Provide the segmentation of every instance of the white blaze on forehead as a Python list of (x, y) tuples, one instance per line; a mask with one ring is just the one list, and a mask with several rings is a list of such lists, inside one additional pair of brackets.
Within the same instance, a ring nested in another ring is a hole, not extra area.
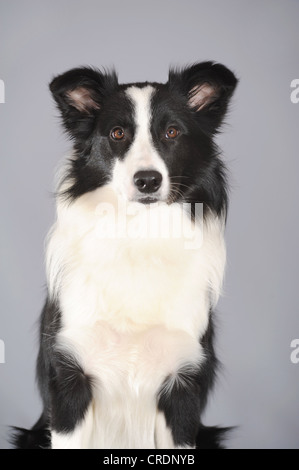
[(135, 86), (129, 87), (126, 91), (127, 96), (129, 97), (132, 102), (134, 106), (135, 116), (135, 123), (137, 126), (137, 130), (150, 131), (151, 109), (151, 99), (153, 95), (155, 90), (152, 86), (148, 85), (148, 86), (141, 88)]
[(136, 194), (136, 188), (133, 183), (133, 178), (135, 173), (141, 170), (154, 170), (159, 171), (162, 175), (162, 185), (159, 191), (159, 197), (167, 200), (169, 189), (168, 171), (165, 163), (157, 151), (154, 145), (151, 133), (151, 121), (152, 117), (151, 108), (151, 101), (156, 89), (152, 86), (148, 85), (141, 88), (134, 86), (129, 87), (125, 92), (132, 104), (134, 109), (134, 120), (136, 128), (135, 132), (134, 139), (123, 161), (117, 160), (113, 172), (113, 182), (115, 187), (130, 199)]
[(131, 87), (125, 92), (130, 99), (134, 107), (134, 119), (136, 127), (135, 135), (133, 144), (129, 153), (135, 161), (137, 165), (145, 169), (148, 168), (154, 168), (158, 170), (160, 169), (155, 166), (158, 164), (157, 159), (158, 156), (154, 147), (152, 140), (150, 126), (151, 128), (151, 99), (155, 91), (153, 87), (148, 85), (148, 86), (141, 88), (134, 86)]

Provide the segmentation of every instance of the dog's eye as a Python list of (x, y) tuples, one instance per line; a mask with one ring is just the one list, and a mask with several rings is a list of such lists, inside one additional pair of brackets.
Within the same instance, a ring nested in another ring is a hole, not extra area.
[(168, 139), (175, 139), (179, 134), (179, 130), (174, 127), (173, 128), (172, 126), (168, 128), (166, 132), (165, 137)]
[(124, 139), (125, 135), (124, 129), (120, 127), (116, 127), (111, 131), (110, 135), (113, 140), (120, 141), (120, 140)]

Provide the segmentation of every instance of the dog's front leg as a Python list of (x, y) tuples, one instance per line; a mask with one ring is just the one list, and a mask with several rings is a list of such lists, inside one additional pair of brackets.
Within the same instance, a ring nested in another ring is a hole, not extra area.
[(51, 423), (51, 447), (54, 449), (73, 448), (81, 448), (88, 444), (87, 412), (92, 400), (92, 386), (91, 377), (86, 374), (76, 358), (68, 352), (56, 351), (53, 367), (53, 373), (50, 382)]
[(173, 449), (191, 449), (196, 447), (196, 438), (200, 422), (200, 392), (198, 383), (196, 379), (197, 376), (196, 371), (188, 372), (184, 371), (176, 374), (176, 377), (170, 377), (163, 385), (158, 396), (158, 410), (156, 419), (155, 436), (156, 448)]

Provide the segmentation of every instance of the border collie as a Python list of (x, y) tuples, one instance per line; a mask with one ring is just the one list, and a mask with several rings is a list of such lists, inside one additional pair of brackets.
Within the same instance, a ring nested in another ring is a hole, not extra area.
[(48, 295), (41, 317), (37, 375), (44, 406), (42, 416), (31, 430), (16, 429), (15, 443), (18, 448), (121, 448), (166, 449), (221, 448), (222, 427), (204, 427), (201, 417), (214, 382), (217, 365), (213, 344), (213, 310), (220, 295), (225, 263), (224, 231), (227, 211), (227, 185), (225, 168), (213, 139), (221, 125), (237, 82), (233, 73), (220, 63), (203, 62), (181, 69), (170, 69), (168, 83), (141, 83), (119, 84), (115, 73), (87, 67), (73, 69), (55, 78), (49, 86), (61, 114), (64, 127), (74, 144), (71, 158), (64, 165), (57, 192), (57, 220), (49, 235), (46, 258)]

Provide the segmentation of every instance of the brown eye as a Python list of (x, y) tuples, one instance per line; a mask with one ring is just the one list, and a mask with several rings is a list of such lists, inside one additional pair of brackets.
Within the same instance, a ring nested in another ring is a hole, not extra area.
[(179, 134), (179, 130), (174, 127), (169, 127), (166, 132), (165, 137), (168, 139), (175, 139)]
[(123, 129), (120, 127), (116, 127), (111, 131), (110, 135), (114, 141), (115, 140), (119, 141), (121, 140), (125, 137), (125, 133)]

